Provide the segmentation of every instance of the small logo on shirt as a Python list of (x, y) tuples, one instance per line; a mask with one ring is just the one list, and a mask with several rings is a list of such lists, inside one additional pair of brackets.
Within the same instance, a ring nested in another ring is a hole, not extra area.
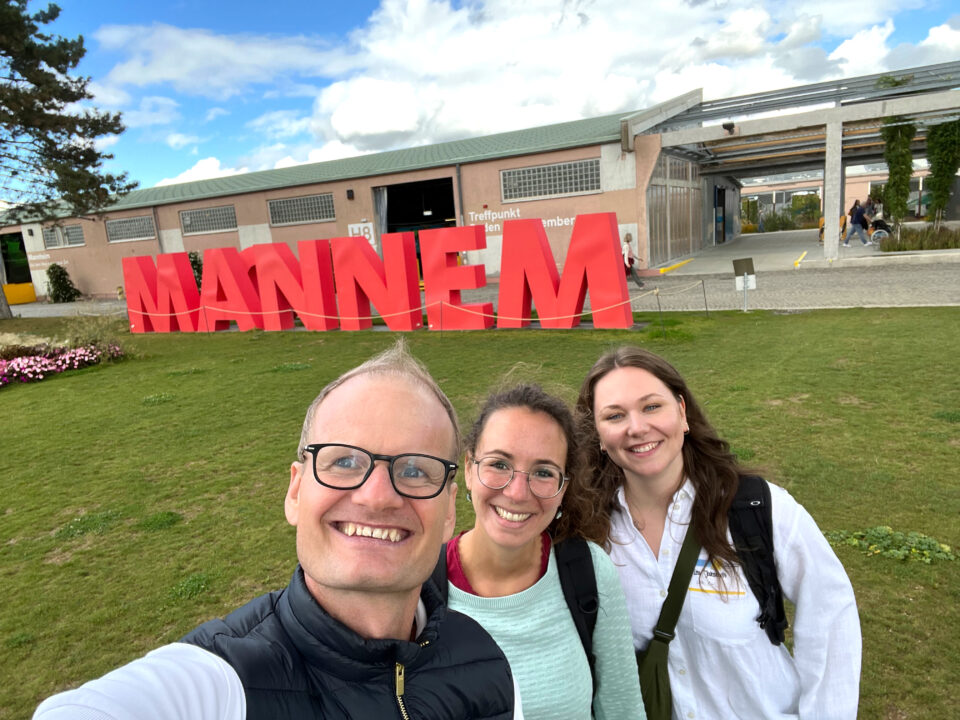
[(727, 568), (716, 561), (711, 562), (708, 567), (706, 559), (700, 558), (697, 562), (688, 591), (712, 594), (743, 595), (746, 593), (736, 590), (737, 584), (732, 580)]

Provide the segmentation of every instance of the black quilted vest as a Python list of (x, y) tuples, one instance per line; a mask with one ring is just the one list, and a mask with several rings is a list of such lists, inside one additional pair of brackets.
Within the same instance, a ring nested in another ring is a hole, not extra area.
[[(492, 639), (471, 617), (446, 609), (435, 586), (428, 580), (420, 593), (428, 614), (428, 623), (415, 642), (364, 639), (326, 613), (312, 597), (305, 584), (302, 568), (298, 566), (288, 587), (257, 598), (222, 619), (205, 623), (181, 639), (220, 656), (234, 668), (244, 685), (248, 720), (291, 718), (352, 718), (365, 720), (402, 717), (401, 704), (411, 720), (494, 718), (508, 720), (513, 717), (513, 683), (507, 659)], [(396, 696), (398, 664), (403, 666), (403, 701)]]

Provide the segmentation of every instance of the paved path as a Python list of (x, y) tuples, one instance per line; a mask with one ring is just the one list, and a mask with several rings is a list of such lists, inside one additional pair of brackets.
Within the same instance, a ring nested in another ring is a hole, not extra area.
[[(634, 311), (656, 311), (659, 305), (665, 311), (695, 311), (704, 309), (704, 290), (708, 310), (743, 309), (743, 294), (736, 291), (732, 260), (752, 256), (757, 276), (757, 290), (748, 291), (747, 309), (794, 310), (824, 308), (920, 306), (960, 306), (960, 250), (892, 254), (879, 252), (875, 247), (862, 247), (855, 238), (851, 248), (841, 248), (838, 260), (831, 263), (823, 259), (823, 249), (818, 245), (816, 231), (807, 230), (743, 236), (721, 246), (707, 249), (682, 266), (665, 274), (653, 274), (645, 279), (646, 287), (642, 290), (629, 283)], [(115, 300), (96, 300), (64, 304), (35, 303), (12, 306), (13, 314), (25, 317), (80, 315), (125, 314), (125, 303)], [(464, 302), (497, 302), (498, 282), (492, 277), (485, 289), (462, 292)], [(797, 268), (793, 265), (805, 251), (806, 256)]]

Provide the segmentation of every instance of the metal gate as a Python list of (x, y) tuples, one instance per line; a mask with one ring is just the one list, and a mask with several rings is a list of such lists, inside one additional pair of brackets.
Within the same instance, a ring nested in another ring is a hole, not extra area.
[(664, 264), (676, 258), (692, 254), (702, 249), (704, 241), (702, 217), (702, 192), (698, 164), (662, 153), (658, 159), (646, 192), (648, 229), (649, 266), (653, 267)]

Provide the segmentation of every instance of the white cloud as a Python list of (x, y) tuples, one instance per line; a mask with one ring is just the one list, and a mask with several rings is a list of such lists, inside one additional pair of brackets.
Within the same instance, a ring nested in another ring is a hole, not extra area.
[(123, 123), (130, 128), (169, 124), (178, 120), (180, 116), (178, 111), (179, 103), (171, 98), (155, 96), (148, 96), (141, 99), (137, 109), (123, 111)]
[[(644, 108), (700, 87), (709, 100), (960, 57), (960, 17), (933, 28), (922, 42), (897, 45), (894, 18), (922, 4), (921, 0), (809, 0), (802, 5), (752, 0), (650, 0), (644, 3), (601, 0), (383, 0), (365, 24), (337, 43), (307, 35), (221, 34), (166, 25), (104, 27), (95, 35), (103, 47), (124, 57), (103, 80), (103, 100), (122, 105), (124, 94), (148, 94), (124, 118), (131, 127), (169, 124), (192, 106), (159, 95), (198, 95), (215, 99), (216, 106), (195, 111), (212, 128), (203, 134), (246, 143), (224, 162), (253, 169), (284, 167), (401, 147), (408, 147)], [(235, 122), (228, 132), (220, 132), (214, 122), (228, 113)], [(186, 139), (187, 134), (157, 132), (157, 140)], [(237, 126), (246, 127), (245, 138), (237, 140)]]
[(208, 110), (204, 118), (204, 122), (208, 123), (214, 120), (219, 117), (228, 115), (231, 113), (229, 111), (223, 108), (219, 107), (213, 107)]
[(198, 161), (193, 167), (172, 178), (164, 178), (155, 185), (161, 186), (241, 174), (248, 172), (247, 167), (235, 168), (227, 168), (221, 167), (220, 160), (215, 157), (209, 157)]
[(99, 152), (102, 152), (118, 143), (120, 139), (120, 135), (107, 135), (94, 139), (94, 148)]
[(351, 145), (344, 144), (339, 141), (332, 141), (318, 148), (309, 149), (304, 159), (296, 159), (292, 154), (288, 154), (276, 161), (273, 166), (277, 169), (312, 163), (329, 161), (368, 154), (370, 151), (363, 151)]
[(935, 64), (954, 61), (960, 56), (960, 15), (956, 15), (944, 24), (930, 28), (927, 37), (916, 46), (903, 44), (894, 48), (889, 55), (888, 64), (893, 69), (900, 69), (928, 64)]
[(88, 85), (88, 89), (93, 96), (93, 103), (100, 107), (111, 109), (119, 108), (130, 103), (131, 99), (130, 95), (121, 88), (113, 85), (99, 83), (95, 81), (91, 81)]
[(95, 37), (104, 49), (124, 53), (128, 58), (111, 69), (106, 80), (112, 85), (142, 87), (158, 84), (168, 84), (182, 94), (226, 99), (241, 93), (251, 84), (283, 84), (287, 75), (316, 77), (349, 69), (341, 53), (324, 47), (321, 42), (303, 37), (273, 37), (261, 35), (220, 35), (208, 30), (179, 28), (159, 23), (149, 26), (105, 26), (96, 32)]
[(886, 66), (879, 61), (888, 53), (886, 42), (894, 30), (893, 21), (888, 19), (882, 26), (875, 26), (862, 30), (843, 42), (829, 55), (829, 59), (840, 61), (844, 76), (853, 76), (871, 74), (882, 72)]
[(247, 126), (269, 139), (278, 139), (295, 137), (311, 132), (311, 118), (300, 112), (288, 110), (270, 111), (247, 123)]
[(165, 142), (171, 148), (175, 150), (183, 149), (185, 147), (199, 142), (200, 138), (196, 136), (179, 133), (171, 133), (167, 135)]

